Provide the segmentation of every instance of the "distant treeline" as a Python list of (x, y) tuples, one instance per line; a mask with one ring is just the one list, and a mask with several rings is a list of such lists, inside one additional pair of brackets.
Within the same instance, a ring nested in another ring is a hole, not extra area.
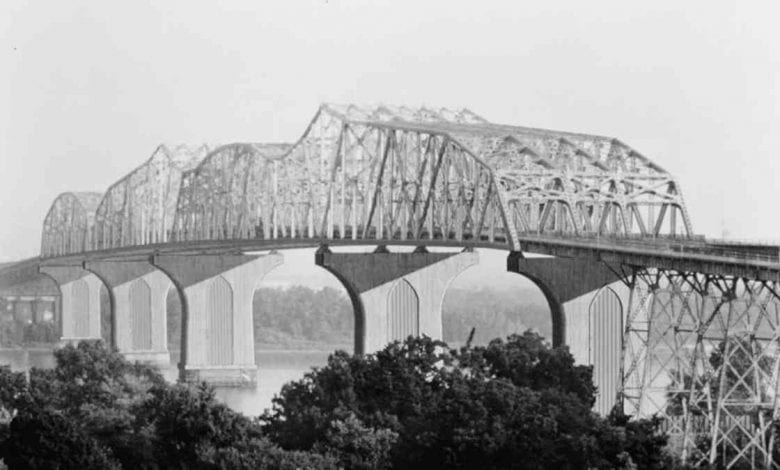
[(11, 319), (13, 320), (5, 320), (0, 322), (0, 348), (37, 347), (46, 347), (57, 342), (59, 338), (58, 325), (52, 322), (39, 323), (25, 322)]
[(483, 287), (479, 289), (450, 289), (445, 297), (443, 308), (443, 340), (451, 345), (464, 344), (473, 328), (475, 328), (473, 345), (485, 345), (495, 338), (523, 332), (529, 329), (536, 331), (545, 338), (551, 338), (552, 325), (549, 309), (540, 293), (530, 289), (500, 289)]
[(317, 344), (342, 346), (351, 350), (354, 336), (353, 325), (353, 311), (351, 303), (347, 296), (334, 288), (328, 287), (317, 290), (302, 286), (294, 286), (286, 289), (278, 288), (261, 288), (255, 293), (253, 304), (255, 335), (256, 344), (272, 347), (280, 343), (285, 346), (306, 348), (313, 347)]
[[(255, 341), (258, 348), (309, 349), (352, 349), (354, 335), (353, 309), (350, 300), (343, 291), (329, 287), (314, 289), (302, 285), (286, 288), (259, 288), (253, 302)], [(443, 339), (453, 345), (464, 344), (472, 328), (476, 329), (473, 344), (486, 344), (493, 338), (532, 329), (549, 339), (551, 330), (549, 310), (540, 294), (528, 289), (501, 289), (484, 287), (479, 289), (451, 288), (445, 296), (443, 310)], [(30, 325), (0, 324), (0, 346), (15, 347), (49, 342), (53, 345), (59, 339), (55, 324), (47, 325), (46, 331), (33, 331)], [(176, 292), (172, 289), (167, 301), (169, 350), (174, 351), (180, 350), (181, 306)], [(104, 291), (102, 306), (102, 334), (105, 341), (110, 342), (111, 321), (109, 297)]]

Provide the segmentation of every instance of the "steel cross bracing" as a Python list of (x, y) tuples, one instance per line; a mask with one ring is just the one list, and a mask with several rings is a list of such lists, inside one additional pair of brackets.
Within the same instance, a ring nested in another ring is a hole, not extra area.
[(623, 278), (631, 289), (623, 345), (623, 387), (620, 393), (627, 413), (646, 417), (656, 414), (663, 417), (673, 446), (685, 459), (696, 465), (714, 465), (720, 468), (779, 468), (772, 455), (776, 438), (774, 422), (778, 415), (778, 346), (780, 342), (780, 300), (776, 283), (724, 276), (641, 268), (629, 273)]
[(192, 147), (184, 145), (179, 145), (172, 148), (161, 144), (146, 162), (109, 187), (96, 210), (92, 240), (92, 249), (103, 249), (165, 242), (170, 241), (169, 235), (174, 219), (182, 172), (197, 164), (209, 150), (207, 146)]

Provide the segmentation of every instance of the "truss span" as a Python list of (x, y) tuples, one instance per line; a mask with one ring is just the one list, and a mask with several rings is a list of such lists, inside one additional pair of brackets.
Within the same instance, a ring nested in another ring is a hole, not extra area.
[(173, 146), (160, 145), (147, 161), (108, 188), (97, 209), (92, 249), (102, 249), (156, 243), (163, 243), (169, 241), (175, 214), (182, 173), (196, 165), (208, 151), (208, 146), (204, 145), (197, 147), (183, 145)]
[(52, 204), (44, 220), (43, 227), (41, 252), (42, 256), (53, 256), (88, 251), (92, 245), (92, 236), (96, 210), (102, 196), (101, 193), (91, 192), (68, 192), (58, 195)]
[(678, 183), (663, 168), (615, 138), (495, 124), (470, 111), (441, 109), (323, 104), (298, 140), (291, 144), (231, 144), (214, 149), (160, 146), (148, 161), (108, 188), (97, 210), (95, 223), (85, 251), (194, 240), (302, 238), (344, 240), (488, 243), (517, 250), (524, 235), (639, 237), (691, 237), (691, 225)]

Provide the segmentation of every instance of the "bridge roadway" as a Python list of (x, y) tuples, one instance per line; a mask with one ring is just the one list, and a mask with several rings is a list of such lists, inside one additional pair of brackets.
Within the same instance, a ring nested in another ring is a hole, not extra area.
[[(548, 233), (544, 235), (518, 235), (522, 251), (530, 254), (591, 260), (616, 265), (646, 267), (748, 278), (758, 280), (780, 282), (780, 246), (764, 245), (759, 253), (753, 247), (743, 248), (737, 244), (725, 247), (722, 243), (708, 242), (704, 239), (674, 238), (576, 237), (567, 234), (556, 237)], [(274, 239), (238, 238), (232, 239), (162, 243), (123, 247), (50, 257), (34, 257), (0, 268), (0, 280), (20, 270), (43, 265), (80, 265), (88, 261), (105, 260), (144, 261), (156, 254), (174, 254), (185, 255), (242, 253), (259, 251), (336, 246), (386, 245), (461, 248), (486, 248), (511, 251), (501, 240), (459, 241), (438, 239), (428, 240), (374, 239), (280, 238)]]

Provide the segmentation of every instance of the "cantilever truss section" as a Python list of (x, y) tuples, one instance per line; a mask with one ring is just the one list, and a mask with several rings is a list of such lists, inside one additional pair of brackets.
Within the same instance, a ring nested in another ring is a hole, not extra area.
[(777, 405), (780, 332), (780, 299), (775, 283), (719, 276), (640, 268), (627, 278), (631, 290), (624, 341), (624, 363), (622, 396), (627, 413), (645, 417), (657, 414), (663, 417), (674, 448), (687, 460), (696, 466), (712, 465), (718, 468), (779, 468), (772, 455), (777, 436), (774, 424), (778, 409)]
[(42, 236), (41, 252), (42, 256), (55, 256), (70, 253), (86, 251), (90, 249), (92, 232), (95, 218), (95, 213), (101, 198), (103, 194), (94, 192), (67, 192), (59, 195), (52, 204), (44, 220)]
[(206, 147), (159, 147), (148, 161), (110, 187), (99, 205), (90, 250), (187, 240), (216, 240), (228, 238), (306, 238), (390, 241), (396, 240), (494, 243), (498, 247), (519, 249), (522, 236), (688, 236), (693, 233), (679, 186), (670, 174), (619, 140), (605, 137), (494, 124), (468, 110), (322, 104), (298, 141), (291, 144), (233, 144), (210, 150)]
[(487, 166), (444, 134), (396, 128), (388, 123), (441, 123), (482, 123), (482, 119), (467, 110), (457, 111), (378, 107), (370, 109), (324, 105), (318, 112), (300, 139), (294, 144), (286, 146), (235, 144), (218, 149), (184, 179), (174, 235), (183, 240), (256, 237), (263, 238), (308, 238), (397, 239), (453, 238), (463, 240), (480, 233), (494, 240), (496, 229), (504, 230), (497, 190)]
[(182, 145), (170, 147), (161, 144), (146, 162), (115, 183), (106, 192), (97, 208), (93, 249), (103, 249), (127, 246), (168, 242), (173, 224), (181, 177), (183, 172), (195, 166), (208, 153), (208, 148), (205, 144), (198, 147)]
[(492, 124), (469, 110), (439, 110), (323, 104), (299, 140), (291, 145), (232, 144), (218, 149), (184, 177), (173, 235), (180, 240), (204, 240), (228, 238), (308, 238), (390, 240), (426, 240), (479, 241), (519, 247), (518, 238), (524, 234), (589, 235), (691, 235), (690, 223), (678, 185), (665, 170), (616, 139)]
[(267, 182), (274, 184), (275, 168), (278, 158), (290, 148), (289, 144), (249, 144), (240, 143), (221, 146), (212, 151), (194, 168), (185, 172), (182, 176), (174, 224), (174, 236), (176, 240), (248, 238), (263, 235), (257, 231), (269, 225), (275, 201), (268, 199), (275, 193), (267, 190)]

